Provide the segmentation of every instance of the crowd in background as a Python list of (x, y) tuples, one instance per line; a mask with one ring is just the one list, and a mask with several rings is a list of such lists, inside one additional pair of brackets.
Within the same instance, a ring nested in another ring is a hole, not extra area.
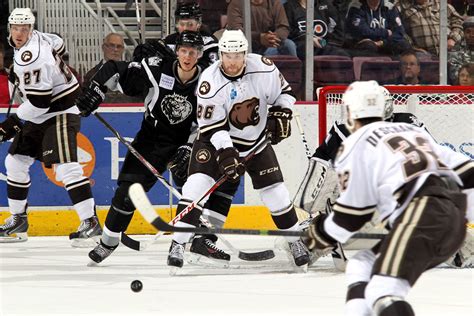
[[(358, 70), (355, 61), (359, 57), (371, 57), (376, 60), (388, 61), (386, 65), (394, 65), (390, 61), (397, 61), (398, 76), (383, 76), (383, 72), (389, 68), (381, 61), (380, 67), (381, 77), (387, 79), (380, 84), (439, 84), (439, 77), (434, 75), (439, 69), (440, 38), (439, 34), (440, 8), (440, 0), (314, 0), (313, 49), (316, 63), (325, 63), (328, 68), (332, 60), (349, 59), (354, 60), (355, 80), (360, 79), (360, 64)], [(305, 44), (307, 0), (251, 0), (251, 32), (252, 52), (276, 58), (287, 57), (282, 63), (276, 63), (285, 75), (285, 64), (291, 64), (287, 60), (301, 63), (301, 81), (303, 77), (306, 49)], [(474, 85), (474, 0), (450, 0), (447, 9), (448, 84), (457, 85)], [(244, 29), (243, 20), (243, 0), (178, 0), (178, 5), (195, 2), (202, 9), (201, 30), (219, 39), (224, 29)], [(123, 60), (125, 41), (120, 33), (111, 33), (104, 37), (102, 47), (104, 60), (86, 74), (75, 74), (80, 82), (86, 84), (92, 75), (105, 60)], [(3, 64), (5, 46), (0, 45), (0, 90), (5, 88), (7, 72)], [(110, 94), (106, 102), (134, 102), (133, 98), (122, 100), (123, 96), (117, 98)], [(436, 66), (425, 70), (430, 74), (430, 78), (423, 78), (419, 75), (427, 64)], [(339, 82), (337, 77), (330, 84), (346, 84), (343, 78)], [(11, 62), (7, 57), (5, 63), (7, 67)], [(1, 98), (0, 103), (4, 103), (9, 98)], [(324, 67), (323, 72), (332, 70)]]

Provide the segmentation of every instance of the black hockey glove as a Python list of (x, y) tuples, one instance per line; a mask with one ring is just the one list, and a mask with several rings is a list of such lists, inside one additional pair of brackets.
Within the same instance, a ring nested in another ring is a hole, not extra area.
[(225, 175), (229, 181), (234, 182), (238, 181), (241, 175), (245, 173), (245, 168), (240, 161), (239, 153), (237, 149), (233, 147), (229, 147), (224, 149), (219, 149), (217, 152), (217, 161), (220, 172)]
[(15, 136), (15, 135), (21, 131), (23, 125), (19, 118), (18, 118), (16, 114), (11, 114), (6, 120), (1, 123), (0, 124), (0, 142), (4, 142), (10, 139)]
[(172, 49), (167, 46), (162, 40), (150, 40), (145, 43), (137, 45), (133, 53), (133, 61), (137, 62), (141, 62), (141, 60), (147, 58), (151, 57), (170, 58), (176, 58), (176, 56)]
[(284, 139), (288, 138), (291, 134), (291, 127), (292, 111), (287, 108), (283, 108), (279, 106), (274, 106), (269, 109), (267, 120), (267, 129), (270, 135), (271, 143), (273, 145), (277, 144)]
[(8, 72), (8, 81), (12, 83), (13, 84), (17, 84), (19, 83), (19, 79), (15, 72), (14, 71), (13, 64), (11, 64), (11, 65), (8, 69), (7, 74)]
[(304, 237), (303, 240), (306, 245), (311, 252), (315, 250), (320, 251), (324, 253), (333, 248), (337, 245), (337, 241), (328, 235), (324, 230), (323, 224), (328, 215), (321, 213), (314, 218), (309, 226), (308, 231), (308, 237)]
[(169, 165), (169, 169), (172, 174), (174, 179), (179, 183), (183, 183), (187, 180), (188, 167), (192, 148), (192, 144), (187, 144), (179, 147), (174, 155), (171, 159)]
[(92, 80), (88, 87), (84, 88), (81, 95), (75, 100), (75, 103), (81, 112), (81, 115), (85, 117), (89, 116), (93, 112), (94, 112), (105, 99), (105, 93), (107, 92), (107, 88)]

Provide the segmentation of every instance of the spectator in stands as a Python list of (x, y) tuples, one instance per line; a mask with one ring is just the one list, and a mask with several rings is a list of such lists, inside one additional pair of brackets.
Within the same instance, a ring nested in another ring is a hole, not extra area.
[(395, 81), (391, 82), (387, 82), (386, 84), (396, 84), (411, 85), (415, 85), (426, 84), (420, 80), (420, 72), (421, 68), (419, 59), (416, 51), (412, 50), (404, 51), (400, 56), (400, 75)]
[[(251, 0), (251, 26), (252, 52), (264, 55), (290, 55), (297, 56), (296, 45), (292, 40), (288, 39), (289, 31), (289, 26), (287, 17), (283, 6), (279, 0)], [(243, 17), (243, 0), (232, 0), (229, 4), (227, 9), (228, 23), (227, 29), (239, 29), (244, 30)]]
[[(83, 79), (82, 87), (88, 87), (90, 83), (94, 76), (101, 67), (105, 63), (110, 60), (119, 61), (123, 61), (123, 55), (125, 47), (124, 39), (121, 34), (115, 33), (109, 33), (103, 40), (102, 48), (104, 59), (98, 64), (93, 68), (86, 73)], [(105, 98), (104, 103), (142, 103), (142, 99), (138, 97), (133, 97), (124, 95), (119, 91), (108, 91)]]
[(102, 65), (107, 61), (111, 60), (118, 61), (122, 61), (125, 46), (123, 38), (120, 34), (116, 33), (109, 33), (103, 40), (102, 49), (104, 57), (102, 61), (97, 65), (85, 74), (83, 82), (83, 86), (88, 86), (91, 79)]
[(8, 74), (4, 68), (4, 47), (3, 43), (0, 42), (0, 104), (8, 104), (10, 99), (9, 95), (8, 80)]
[[(341, 20), (338, 13), (331, 0), (315, 0), (314, 7), (314, 21), (311, 27), (314, 29), (313, 41), (314, 49), (314, 55), (337, 55), (350, 56), (342, 47), (344, 37)], [(295, 42), (297, 49), (297, 54), (300, 59), (304, 60), (305, 54), (305, 38), (307, 24), (306, 21), (306, 10), (307, 0), (288, 0), (284, 5), (290, 28), (289, 38)]]
[[(407, 33), (411, 38), (413, 47), (418, 51), (425, 54), (430, 54), (435, 56), (439, 55), (439, 40), (440, 0), (395, 0), (395, 4), (399, 11), (402, 21)], [(452, 50), (456, 44), (459, 44), (463, 38), (462, 18), (450, 4), (447, 5), (448, 17), (448, 39), (447, 41), (448, 51)]]
[(464, 64), (459, 70), (458, 75), (457, 84), (461, 86), (474, 86), (474, 63), (467, 63), (469, 64)]
[(405, 38), (406, 34), (400, 18), (399, 12), (392, 3), (382, 0), (355, 0), (350, 4), (346, 21), (346, 29), (351, 38), (349, 41), (349, 47), (354, 48), (354, 55), (398, 55), (402, 52), (411, 48), (411, 46)]
[(199, 59), (198, 64), (202, 66), (203, 69), (218, 60), (218, 40), (208, 32), (201, 29), (202, 23), (202, 11), (199, 5), (195, 2), (187, 2), (177, 6), (175, 12), (176, 32), (169, 35), (163, 40), (174, 52), (175, 48), (175, 45), (180, 33), (184, 31), (190, 31), (199, 32), (204, 41), (203, 56)]
[(449, 69), (450, 69), (449, 77), (452, 83), (456, 82), (458, 77), (458, 73), (461, 66), (465, 64), (474, 62), (474, 15), (466, 19), (463, 24), (464, 32), (464, 39), (461, 43), (459, 49), (449, 54), (448, 60), (450, 65)]

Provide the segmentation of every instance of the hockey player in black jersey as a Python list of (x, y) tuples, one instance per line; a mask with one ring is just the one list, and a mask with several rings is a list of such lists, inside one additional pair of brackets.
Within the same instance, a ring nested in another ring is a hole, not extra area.
[(202, 12), (199, 4), (193, 2), (191, 3), (184, 3), (179, 5), (175, 11), (176, 32), (169, 35), (163, 41), (174, 50), (175, 45), (180, 33), (184, 31), (194, 31), (199, 32), (203, 39), (204, 44), (203, 49), (203, 55), (198, 62), (204, 69), (218, 60), (218, 41), (214, 36), (202, 30), (201, 31), (202, 21)]
[[(177, 56), (161, 54), (154, 43), (145, 43), (136, 50), (133, 62), (123, 62), (109, 61), (97, 72), (90, 85), (76, 101), (85, 117), (95, 110), (103, 100), (103, 93), (109, 88), (115, 89), (118, 84), (126, 95), (141, 95), (145, 89), (145, 113), (141, 127), (132, 144), (135, 149), (161, 173), (165, 171), (170, 163), (176, 168), (180, 161), (186, 161), (181, 155), (183, 147), (187, 146), (196, 121), (196, 102), (195, 90), (202, 69), (197, 63), (202, 54), (203, 43), (202, 38), (197, 32), (186, 31), (181, 33), (177, 40), (176, 51)], [(138, 160), (132, 154), (128, 153), (123, 164), (118, 180), (118, 185), (107, 216), (100, 244), (88, 254), (90, 258), (98, 263), (107, 258), (118, 245), (121, 232), (126, 230), (132, 218), (135, 209), (128, 196), (128, 187), (135, 182), (141, 183), (147, 191), (157, 182), (156, 177)], [(173, 173), (174, 179), (179, 187), (187, 175)], [(186, 166), (179, 166), (179, 170), (186, 170)]]

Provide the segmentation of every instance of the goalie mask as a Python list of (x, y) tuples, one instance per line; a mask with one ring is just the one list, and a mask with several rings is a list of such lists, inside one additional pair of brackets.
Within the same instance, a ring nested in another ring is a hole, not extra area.
[(351, 84), (344, 93), (343, 98), (343, 103), (347, 111), (346, 126), (351, 133), (354, 133), (355, 120), (366, 118), (379, 118), (383, 119), (385, 116), (385, 98), (381, 88), (376, 81), (370, 80), (372, 81), (357, 81)]
[(8, 39), (10, 46), (15, 47), (15, 45), (11, 38), (11, 29), (12, 25), (30, 25), (30, 27), (28, 35), (28, 40), (31, 36), (32, 32), (34, 28), (35, 21), (35, 17), (30, 8), (17, 8), (13, 10), (8, 19), (8, 28), (9, 32)]

